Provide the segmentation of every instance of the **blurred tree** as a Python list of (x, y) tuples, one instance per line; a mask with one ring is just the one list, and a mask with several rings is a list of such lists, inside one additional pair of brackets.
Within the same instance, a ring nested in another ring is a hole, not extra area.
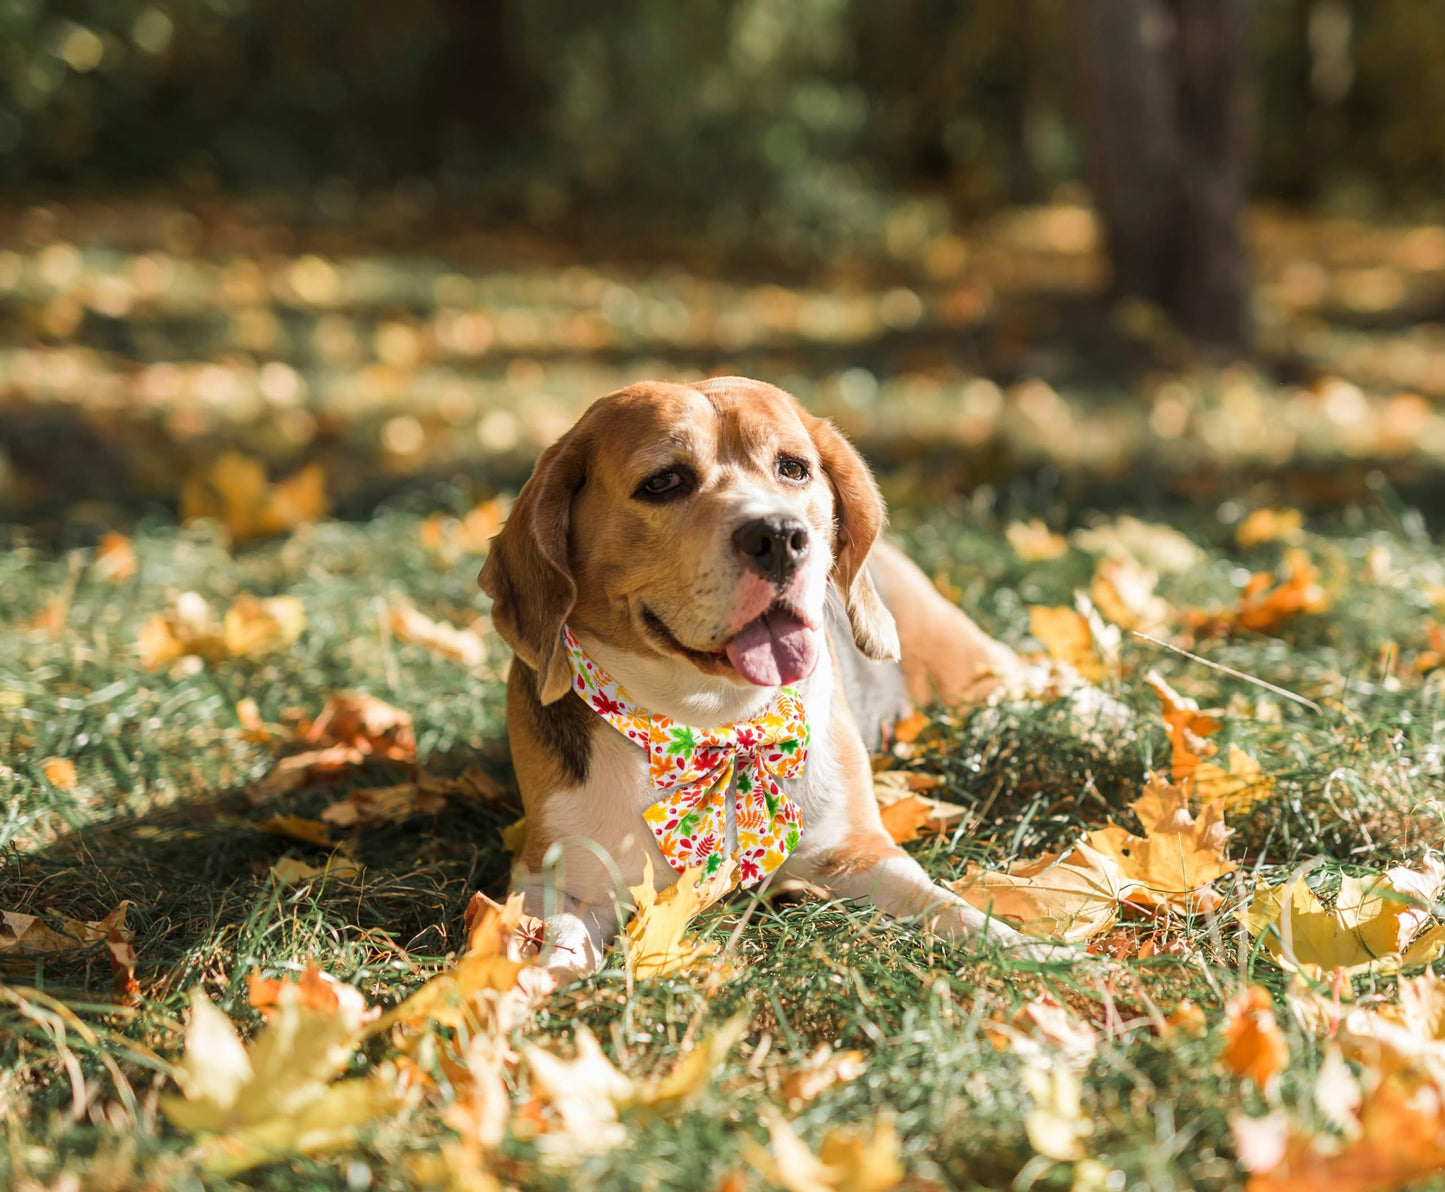
[(1246, 0), (1072, 0), (1083, 105), (1082, 119), (1092, 184), (1113, 265), (1115, 290), (1157, 303), (1191, 338), (1227, 348), (1241, 348), (1247, 339), (1247, 268), (1240, 227), (1248, 138), (1246, 110)]

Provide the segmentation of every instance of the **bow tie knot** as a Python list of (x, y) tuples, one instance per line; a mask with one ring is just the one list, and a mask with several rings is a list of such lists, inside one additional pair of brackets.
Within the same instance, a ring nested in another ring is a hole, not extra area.
[(749, 720), (705, 729), (645, 711), (585, 652), (565, 625), (561, 636), (573, 675), (573, 690), (604, 719), (647, 752), (652, 786), (665, 796), (643, 813), (668, 863), (679, 873), (699, 864), (710, 874), (722, 864), (726, 846), (726, 795), (735, 788), (736, 852), (742, 884), (750, 886), (778, 868), (797, 846), (803, 826), (801, 811), (778, 784), (780, 779), (799, 777), (806, 765), (809, 731), (804, 706), (794, 687), (783, 687), (764, 710)]

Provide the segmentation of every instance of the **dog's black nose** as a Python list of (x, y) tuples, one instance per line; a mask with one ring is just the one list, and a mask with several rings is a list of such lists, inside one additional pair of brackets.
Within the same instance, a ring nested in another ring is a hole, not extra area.
[(791, 580), (809, 550), (809, 536), (807, 526), (796, 518), (779, 517), (755, 519), (740, 526), (733, 535), (733, 541), (748, 567), (781, 588)]

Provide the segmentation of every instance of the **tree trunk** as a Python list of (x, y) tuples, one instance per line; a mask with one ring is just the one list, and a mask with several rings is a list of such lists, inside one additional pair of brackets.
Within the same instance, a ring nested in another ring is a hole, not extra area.
[(1239, 350), (1247, 340), (1247, 270), (1240, 228), (1247, 152), (1245, 0), (1073, 0), (1072, 9), (1079, 62), (1084, 127), (1094, 191), (1113, 265), (1115, 291), (1145, 298), (1162, 307), (1185, 333), (1208, 345)]

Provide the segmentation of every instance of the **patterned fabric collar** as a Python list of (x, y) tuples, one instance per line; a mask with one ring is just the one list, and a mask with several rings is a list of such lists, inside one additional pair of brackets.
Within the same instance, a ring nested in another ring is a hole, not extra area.
[(778, 868), (796, 847), (803, 827), (802, 812), (781, 788), (777, 779), (797, 777), (804, 771), (810, 734), (802, 701), (794, 687), (783, 687), (767, 708), (752, 719), (705, 730), (639, 708), (616, 682), (584, 652), (574, 635), (564, 625), (561, 638), (573, 673), (573, 689), (592, 709), (648, 753), (652, 786), (664, 796), (643, 814), (669, 864), (679, 873), (699, 864), (711, 875), (724, 861), (726, 845), (726, 795), (732, 783), (736, 789), (737, 858), (742, 885), (753, 885)]

